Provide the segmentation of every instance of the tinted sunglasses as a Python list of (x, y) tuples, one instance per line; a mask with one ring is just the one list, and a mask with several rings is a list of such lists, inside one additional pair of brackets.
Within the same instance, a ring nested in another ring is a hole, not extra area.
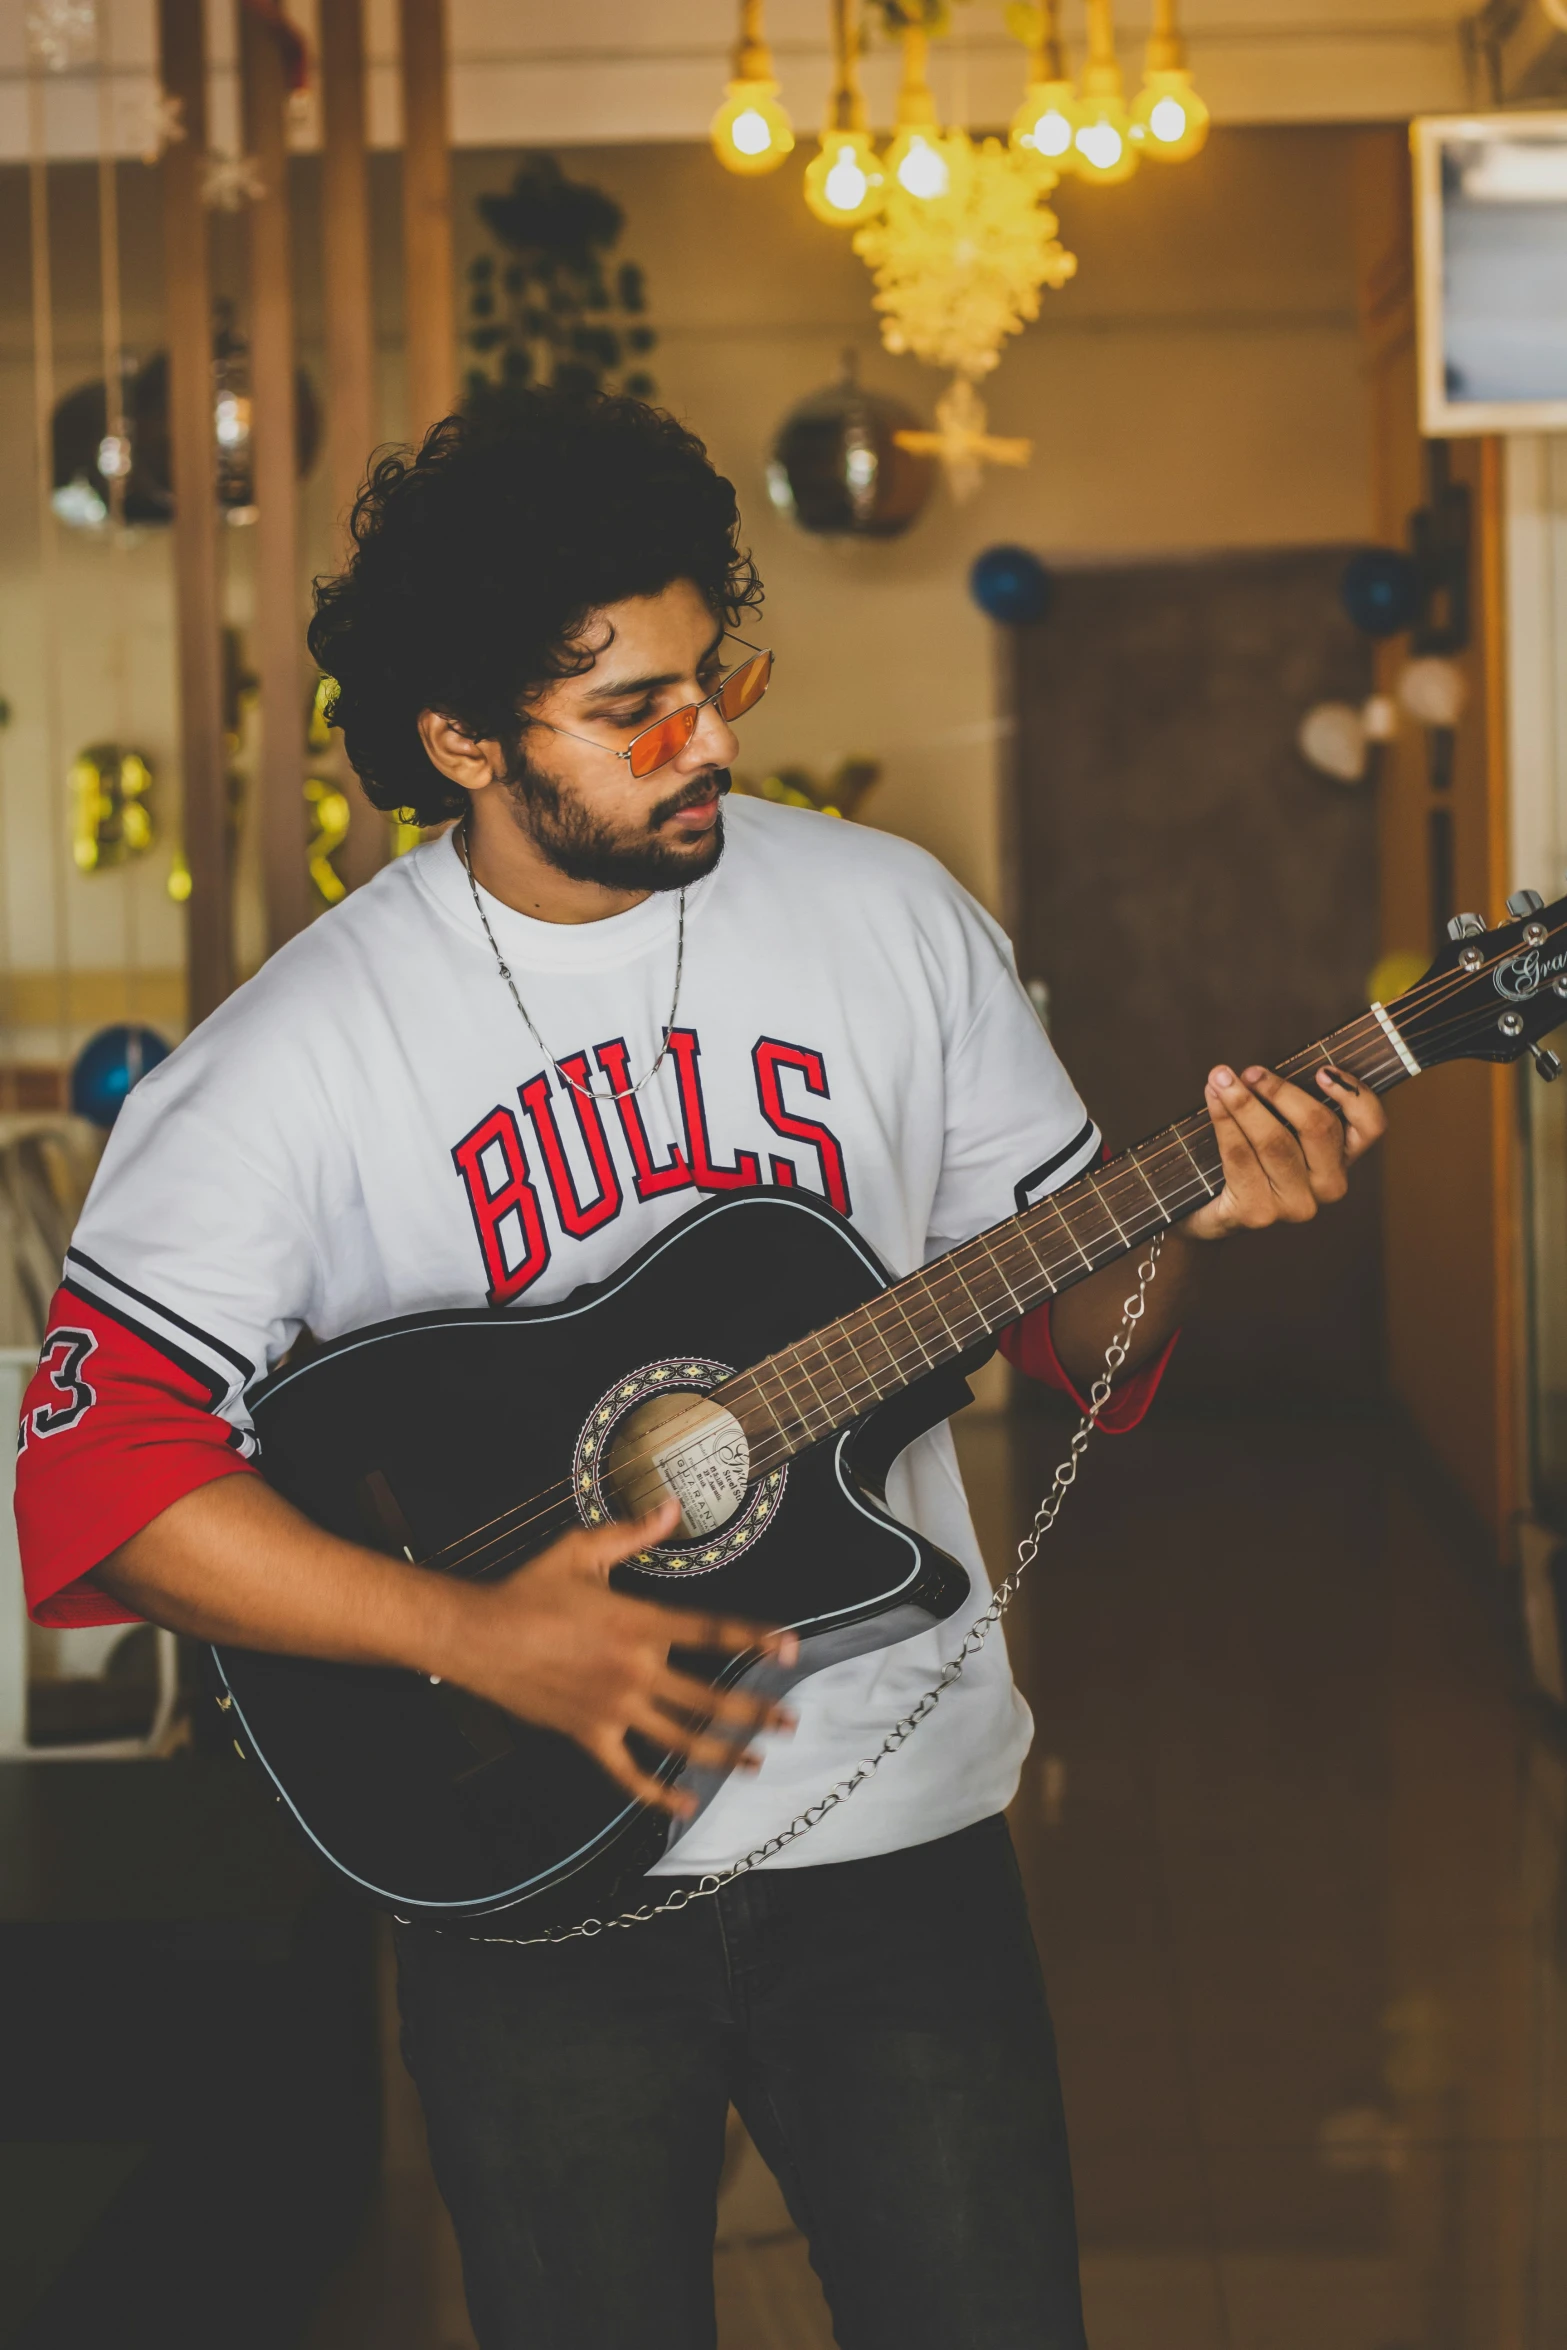
[(627, 747), (619, 751), (541, 719), (533, 721), (627, 762), (634, 777), (642, 779), (656, 772), (681, 754), (691, 741), (702, 711), (711, 705), (730, 725), (756, 705), (768, 688), (773, 664), (773, 651), (749, 646), (746, 639), (732, 640), (746, 646), (750, 658), (727, 672), (712, 693), (696, 702), (680, 706), (635, 735)]

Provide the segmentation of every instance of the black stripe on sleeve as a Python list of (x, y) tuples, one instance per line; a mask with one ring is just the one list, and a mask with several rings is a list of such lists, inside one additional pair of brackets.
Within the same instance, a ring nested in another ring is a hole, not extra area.
[(1090, 1117), (1066, 1145), (1020, 1180), (1013, 1191), (1019, 1214), (1034, 1204), (1034, 1196), (1048, 1183), (1048, 1178), (1073, 1159), (1097, 1138), (1097, 1131)]
[(67, 1251), (67, 1263), (74, 1261), (132, 1301), (149, 1309), (171, 1324), (207, 1346), (233, 1366), (247, 1383), (256, 1377), (256, 1367), (253, 1362), (222, 1341), (171, 1309), (157, 1299), (139, 1291), (110, 1272), (81, 1250), (73, 1247)]
[(211, 1408), (215, 1411), (227, 1394), (230, 1383), (221, 1379), (211, 1367), (135, 1317), (129, 1311), (111, 1304), (93, 1292), (76, 1284), (68, 1276), (61, 1286), (64, 1291), (132, 1333), (187, 1375), (209, 1395)]

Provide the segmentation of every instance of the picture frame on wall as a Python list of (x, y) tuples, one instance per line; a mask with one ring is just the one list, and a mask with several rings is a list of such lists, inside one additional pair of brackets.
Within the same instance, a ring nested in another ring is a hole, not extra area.
[(1422, 433), (1434, 437), (1567, 430), (1567, 110), (1419, 118), (1411, 125), (1420, 419)]

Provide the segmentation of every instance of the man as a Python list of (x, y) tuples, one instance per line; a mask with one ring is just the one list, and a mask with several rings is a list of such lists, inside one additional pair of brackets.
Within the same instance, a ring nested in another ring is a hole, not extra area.
[[(289, 945), (135, 1091), (83, 1217), (24, 1418), (18, 1504), (34, 1610), (47, 1623), (150, 1618), (202, 1639), (435, 1673), (577, 1740), (627, 1789), (675, 1815), (663, 1882), (723, 1867), (765, 1841), (873, 1749), (957, 1649), (970, 1618), (811, 1677), (784, 1708), (737, 1694), (710, 1703), (668, 1661), (695, 1621), (610, 1591), (608, 1569), (672, 1525), (675, 1513), (566, 1537), (495, 1589), (440, 1578), (315, 1530), (252, 1473), (244, 1391), (306, 1328), (321, 1337), (437, 1305), (543, 1303), (601, 1278), (704, 1194), (769, 1181), (809, 1187), (849, 1213), (895, 1272), (907, 1271), (1091, 1165), (1100, 1141), (1022, 993), (1000, 931), (932, 860), (902, 841), (756, 801), (722, 806), (738, 719), (769, 682), (732, 490), (675, 421), (635, 402), (538, 397), (504, 433), (447, 421), (414, 457), (383, 458), (358, 503), (351, 565), (320, 588), (311, 649), (336, 681), (347, 750), (376, 803), (455, 824)], [(398, 1939), (405, 2036), (483, 2350), (690, 2350), (713, 2339), (711, 2234), (727, 2104), (735, 2100), (807, 2234), (845, 2349), (1071, 2350), (1082, 2343), (1069, 2173), (1049, 2022), (1002, 1819), (1032, 1727), (994, 1640), (877, 1778), (769, 1864), (671, 1918), (557, 1948), (410, 1927)], [(1261, 1070), (1214, 1070), (1208, 1089), (1228, 1186), (1169, 1239), (1117, 1412), (1125, 1426), (1145, 1405), (1205, 1241), (1315, 1212), (1382, 1128), (1374, 1097), (1324, 1077), (1332, 1109)], [(1097, 1374), (1129, 1283), (1124, 1265), (1085, 1280), (1013, 1339), (1014, 1355), (1066, 1386)], [(892, 1472), (890, 1503), (983, 1578), (946, 1429), (916, 1442)], [(637, 1767), (628, 1732), (676, 1754), (742, 1763), (702, 1815)], [(702, 1623), (701, 1639), (746, 1648), (757, 1627)]]

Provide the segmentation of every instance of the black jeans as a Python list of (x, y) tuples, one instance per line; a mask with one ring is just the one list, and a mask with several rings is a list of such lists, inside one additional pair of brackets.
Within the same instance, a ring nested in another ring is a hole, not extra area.
[(482, 2350), (709, 2350), (715, 2331), (712, 2266), (716, 2197), (728, 2103), (736, 2104), (806, 2237), (844, 2350), (1084, 2350), (1070, 2173), (1051, 2025), (1007, 1829), (999, 1817), (942, 1840), (870, 1860), (754, 1873), (671, 1918), (562, 1947), (521, 1950), (404, 1928), (398, 1942), (404, 2052), (423, 2099), (436, 2176), (460, 2237), (470, 2314)]

